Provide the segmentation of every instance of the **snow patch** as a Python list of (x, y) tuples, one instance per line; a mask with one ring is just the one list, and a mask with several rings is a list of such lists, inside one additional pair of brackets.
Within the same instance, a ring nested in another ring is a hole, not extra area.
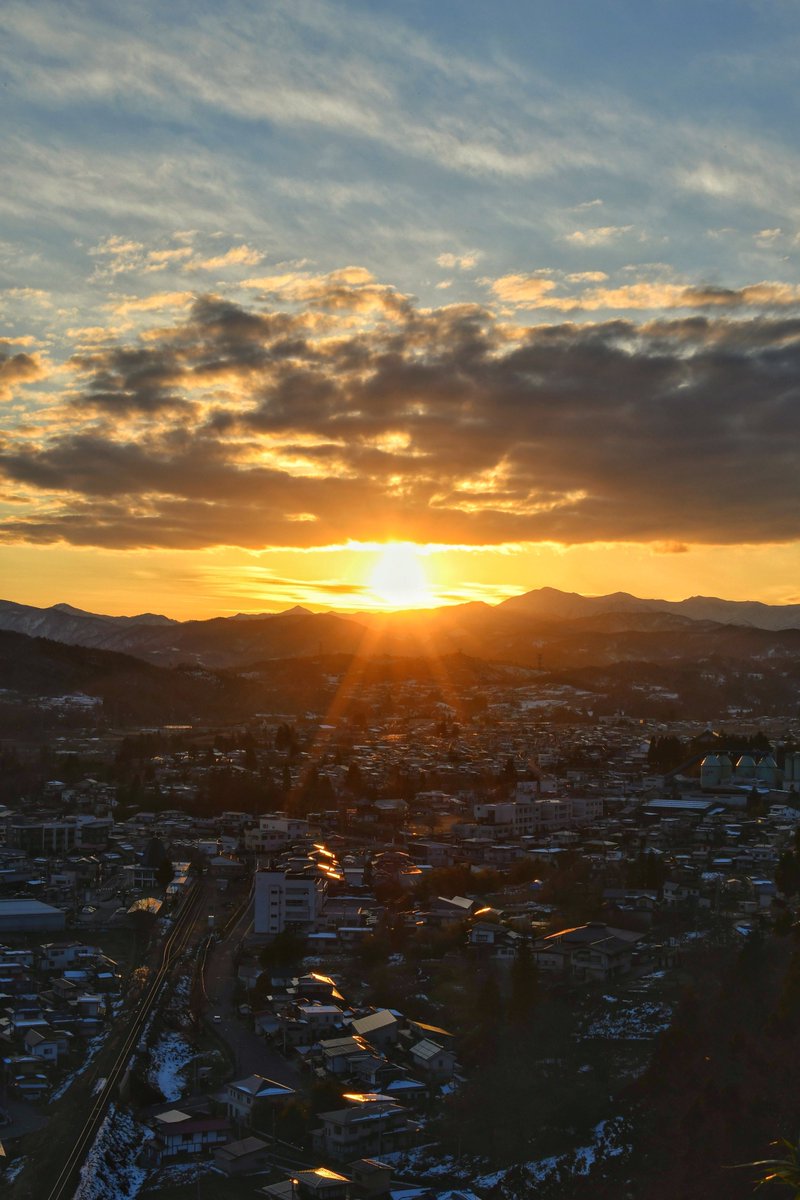
[(135, 1164), (144, 1145), (153, 1135), (150, 1131), (136, 1123), (127, 1111), (118, 1109), (112, 1103), (81, 1169), (80, 1181), (73, 1200), (135, 1200), (147, 1177), (149, 1171)]
[(185, 1069), (197, 1056), (195, 1051), (181, 1034), (173, 1032), (163, 1033), (150, 1052), (151, 1064), (147, 1073), (148, 1082), (160, 1090), (165, 1100), (176, 1101), (182, 1097), (186, 1089)]
[(571, 1177), (588, 1176), (595, 1165), (610, 1158), (615, 1158), (630, 1153), (632, 1148), (627, 1139), (630, 1133), (627, 1122), (621, 1116), (601, 1122), (594, 1128), (592, 1142), (570, 1153), (516, 1165), (473, 1180), (476, 1186), (484, 1188), (500, 1188), (500, 1195), (511, 1200), (534, 1185), (557, 1180), (562, 1182)]

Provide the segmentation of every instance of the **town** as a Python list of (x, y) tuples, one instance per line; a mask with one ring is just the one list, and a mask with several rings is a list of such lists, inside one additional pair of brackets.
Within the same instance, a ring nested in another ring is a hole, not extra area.
[(728, 1016), (762, 980), (778, 981), (756, 998), (775, 1045), (797, 1001), (797, 954), (791, 937), (800, 882), (800, 748), (789, 717), (665, 722), (622, 712), (595, 717), (570, 689), (501, 680), (491, 687), (442, 690), (410, 678), (366, 688), (345, 711), (260, 713), (240, 724), (112, 727), (87, 695), (42, 700), (46, 730), (4, 743), (0, 859), (0, 1167), (7, 1196), (147, 1197), (244, 1196), (434, 1200), (495, 1197), (606, 1195), (663, 1153), (668, 1126), (655, 1139), (645, 1111), (665, 1105), (664, 1083), (697, 1007), (713, 1005), (713, 985), (734, 980)]

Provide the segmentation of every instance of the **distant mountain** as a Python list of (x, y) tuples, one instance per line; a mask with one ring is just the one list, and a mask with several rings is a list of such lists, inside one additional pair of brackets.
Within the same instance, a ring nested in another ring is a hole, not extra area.
[(592, 598), (544, 587), (493, 606), (479, 602), (431, 610), (364, 614), (311, 613), (300, 605), (284, 612), (180, 622), (150, 614), (127, 618), (98, 616), (61, 603), (45, 610), (0, 600), (0, 628), (54, 641), (128, 654), (162, 666), (193, 665), (213, 669), (241, 669), (260, 662), (334, 655), (422, 658), (460, 654), (483, 660), (551, 670), (628, 661), (700, 660), (717, 654), (736, 660), (797, 653), (800, 634), (800, 605), (774, 606), (697, 597), (678, 602), (638, 598), (622, 592)]
[(232, 618), (215, 618), (204, 621), (155, 621), (148, 615), (142, 618), (110, 618), (82, 612), (64, 604), (42, 609), (0, 600), (0, 629), (67, 643), (134, 655), (162, 665), (185, 663), (201, 664), (207, 667), (237, 667), (260, 659), (289, 657), (306, 654), (355, 652), (366, 634), (362, 626), (334, 614), (314, 614), (300, 608), (243, 621)]
[(54, 604), (51, 609), (45, 611), (66, 613), (67, 615), (101, 620), (116, 624), (177, 625), (178, 621), (159, 614), (146, 613), (133, 616), (110, 616), (103, 614), (94, 614), (65, 603)]
[(289, 609), (278, 612), (252, 614), (250, 613), (238, 613), (228, 619), (235, 621), (245, 621), (262, 620), (274, 618), (285, 615), (312, 615), (311, 610), (299, 605), (296, 605)]
[(784, 605), (770, 605), (753, 601), (733, 601), (710, 597), (696, 596), (680, 601), (638, 598), (623, 591), (601, 596), (585, 596), (545, 587), (509, 599), (498, 605), (498, 609), (534, 617), (562, 620), (593, 616), (600, 613), (659, 612), (677, 613), (694, 620), (708, 620), (724, 624), (749, 625), (762, 629), (779, 630), (800, 627), (800, 604)]

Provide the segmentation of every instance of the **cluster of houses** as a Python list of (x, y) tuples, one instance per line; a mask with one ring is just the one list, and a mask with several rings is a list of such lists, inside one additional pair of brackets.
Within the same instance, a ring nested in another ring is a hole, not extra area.
[[(310, 1140), (311, 1157), (328, 1165), (295, 1172), (294, 1191), (282, 1190), (290, 1181), (268, 1185), (262, 1192), (266, 1196), (348, 1198), (393, 1196), (392, 1168), (381, 1159), (416, 1145), (423, 1125), (421, 1114), (430, 1097), (450, 1089), (459, 1069), (450, 1032), (403, 1017), (399, 1010), (350, 1006), (333, 979), (317, 971), (297, 976), (271, 978), (272, 990), (263, 1007), (250, 1015), (254, 1028), (291, 1061), (308, 1084), (328, 1079), (340, 1096), (339, 1105), (319, 1113)], [(296, 1089), (255, 1073), (229, 1081), (215, 1091), (151, 1107), (143, 1116), (153, 1135), (147, 1144), (147, 1162), (163, 1164), (197, 1155), (212, 1156), (216, 1168), (226, 1175), (251, 1174), (275, 1165), (275, 1136), (281, 1137), (281, 1115), (298, 1097)]]
[(83, 1059), (87, 1043), (103, 1033), (113, 1012), (113, 1003), (119, 992), (121, 981), (116, 964), (98, 948), (75, 942), (53, 942), (34, 950), (0, 946), (0, 1049), (4, 1084), (11, 1094), (33, 1101), (46, 1100), (55, 1082)]

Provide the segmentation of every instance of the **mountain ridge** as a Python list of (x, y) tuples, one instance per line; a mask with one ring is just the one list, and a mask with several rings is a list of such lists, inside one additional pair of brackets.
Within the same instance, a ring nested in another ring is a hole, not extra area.
[(484, 659), (536, 665), (544, 656), (567, 664), (595, 654), (601, 663), (630, 657), (633, 642), (647, 643), (647, 655), (680, 654), (676, 641), (692, 646), (692, 655), (717, 652), (748, 657), (761, 645), (763, 654), (785, 654), (800, 630), (800, 605), (771, 606), (759, 602), (722, 600), (714, 597), (691, 597), (682, 601), (641, 599), (623, 591), (591, 598), (546, 587), (518, 595), (493, 606), (478, 602), (433, 609), (375, 613), (312, 612), (297, 605), (281, 612), (181, 621), (148, 613), (135, 617), (111, 617), (89, 613), (64, 603), (44, 609), (0, 600), (0, 630), (133, 655), (163, 667), (185, 664), (213, 669), (242, 667), (253, 662), (333, 653), (402, 656), (462, 653)]

